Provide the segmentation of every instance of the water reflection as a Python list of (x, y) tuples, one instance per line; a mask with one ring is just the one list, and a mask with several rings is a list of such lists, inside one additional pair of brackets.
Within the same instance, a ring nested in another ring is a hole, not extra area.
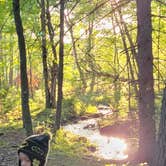
[(106, 159), (110, 159), (119, 160), (125, 159), (129, 156), (126, 154), (125, 155), (126, 148), (127, 150), (127, 145), (124, 140), (117, 138), (113, 137), (109, 138), (105, 137), (105, 138), (102, 137), (100, 141), (102, 142), (99, 144), (97, 145), (99, 145), (98, 149), (98, 153), (102, 158)]
[[(62, 127), (66, 130), (78, 135), (83, 136), (89, 139), (91, 142), (96, 144), (97, 146), (97, 150), (95, 153), (95, 155), (101, 158), (107, 159), (118, 160), (122, 160), (127, 158), (128, 156), (125, 152), (127, 148), (127, 145), (123, 139), (112, 137), (107, 137), (100, 135), (97, 124), (97, 119), (92, 119), (88, 120), (80, 121), (76, 124), (72, 124)], [(89, 125), (90, 127), (85, 127)]]

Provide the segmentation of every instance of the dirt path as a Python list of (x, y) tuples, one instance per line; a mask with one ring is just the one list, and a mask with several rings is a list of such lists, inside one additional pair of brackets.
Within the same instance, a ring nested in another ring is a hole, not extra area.
[(19, 131), (10, 131), (3, 133), (1, 133), (0, 140), (0, 166), (15, 166), (19, 165), (17, 163), (17, 150), (20, 144), (25, 137), (25, 135), (21, 130)]
[[(24, 139), (25, 138), (25, 134), (24, 132), (20, 130), (21, 131), (9, 131), (2, 133), (0, 133), (0, 166), (18, 166), (17, 155), (17, 150), (19, 147), (19, 146)], [(104, 164), (101, 164), (101, 162), (94, 159), (95, 158), (89, 157), (84, 158), (86, 157), (81, 158), (75, 157), (70, 157), (63, 154), (50, 154), (48, 157), (48, 159), (47, 166), (86, 166), (104, 166)]]
[(85, 157), (85, 156), (81, 158), (82, 157), (78, 158), (80, 157), (71, 157), (60, 154), (55, 154), (57, 155), (49, 156), (48, 159), (47, 166), (105, 166), (105, 163), (107, 163), (99, 160), (98, 160), (91, 156), (87, 157), (89, 156)]

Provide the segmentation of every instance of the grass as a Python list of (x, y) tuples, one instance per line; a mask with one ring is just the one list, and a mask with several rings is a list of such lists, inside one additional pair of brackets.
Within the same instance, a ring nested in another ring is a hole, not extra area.
[(83, 157), (79, 156), (81, 157), (75, 156), (70, 156), (60, 153), (56, 152), (58, 153), (52, 153), (48, 158), (48, 162), (47, 166), (105, 166), (106, 163), (103, 161), (101, 161), (92, 157), (87, 157), (89, 156), (85, 157), (81, 156)]
[(87, 139), (87, 138), (72, 134), (72, 133), (61, 129), (61, 130), (58, 131), (56, 135), (56, 138), (52, 140), (51, 152), (57, 152), (57, 151), (69, 156), (77, 156), (77, 157), (86, 155), (90, 155), (88, 148), (91, 147), (95, 147), (95, 145), (91, 144)]
[[(47, 166), (84, 166), (117, 166), (114, 164), (110, 165), (108, 161), (102, 160), (94, 156), (93, 153), (88, 150), (88, 147), (95, 146), (90, 143), (87, 139), (73, 134), (62, 130), (57, 132), (56, 138), (51, 143)], [(30, 101), (31, 113), (33, 124), (35, 131), (43, 130), (41, 131), (50, 130), (50, 125), (54, 122), (54, 118), (55, 110), (47, 109), (43, 109), (44, 106), (40, 103), (35, 103), (34, 101)], [(20, 142), (24, 136), (25, 137), (23, 133), (18, 130), (22, 127), (21, 108), (17, 108), (6, 112), (5, 114), (0, 114), (0, 132), (5, 132), (6, 133), (12, 131), (16, 131), (16, 135), (21, 135)], [(76, 101), (71, 100), (67, 100), (65, 104), (64, 103), (62, 118), (70, 120), (70, 117), (74, 115), (77, 116), (87, 113), (89, 114), (93, 114), (97, 112), (96, 106), (92, 105), (84, 105), (80, 100)], [(112, 124), (117, 121), (117, 117), (121, 119), (121, 115), (118, 116), (114, 114), (109, 118), (100, 120), (101, 125)], [(0, 140), (0, 147), (7, 147), (6, 142)], [(14, 143), (16, 138), (12, 138)], [(74, 107), (77, 111), (72, 110)], [(83, 112), (80, 111), (83, 109)]]

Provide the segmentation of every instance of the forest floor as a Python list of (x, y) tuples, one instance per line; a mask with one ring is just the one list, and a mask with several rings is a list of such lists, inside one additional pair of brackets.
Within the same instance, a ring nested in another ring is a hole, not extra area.
[[(25, 132), (24, 134), (23, 130), (19, 129), (20, 130), (16, 130), (10, 131), (12, 130), (7, 131), (4, 133), (0, 133), (0, 166), (18, 166), (17, 154), (17, 150), (19, 146), (25, 137)], [(48, 156), (48, 161), (47, 166), (86, 166), (104, 166), (105, 164), (105, 162), (93, 157), (89, 156), (71, 157), (64, 154), (57, 154), (59, 153), (53, 154), (53, 153)]]
[[(11, 129), (4, 132), (5, 133), (0, 132), (0, 166), (18, 166), (17, 150), (19, 147), (19, 146), (26, 136), (24, 131), (22, 129), (12, 130)], [(56, 151), (49, 153), (48, 159), (47, 166), (89, 166), (127, 166), (139, 166), (136, 164), (133, 165), (129, 164), (109, 164), (109, 162), (105, 160), (102, 160), (92, 155), (74, 156), (69, 156), (63, 153), (55, 152)]]
[[(25, 131), (22, 129), (17, 128), (13, 127), (14, 128), (4, 129), (5, 128), (0, 129), (0, 166), (18, 166), (17, 149), (18, 149), (20, 145), (26, 137)], [(49, 153), (47, 166), (93, 166), (121, 166), (119, 165), (127, 166), (129, 164), (108, 164), (111, 163), (106, 160), (103, 160), (98, 158), (93, 155), (93, 152), (90, 151), (90, 153), (81, 155), (78, 156), (77, 154), (71, 156), (61, 152), (55, 151), (50, 150), (50, 153)], [(131, 165), (130, 163), (130, 166), (138, 166), (136, 165)], [(84, 118), (79, 120), (84, 120), (85, 118), (81, 117)], [(93, 117), (89, 117), (87, 118), (91, 118)]]
[(10, 130), (3, 133), (0, 133), (0, 166), (15, 166), (19, 165), (17, 163), (17, 150), (20, 144), (25, 137), (25, 133), (21, 130)]

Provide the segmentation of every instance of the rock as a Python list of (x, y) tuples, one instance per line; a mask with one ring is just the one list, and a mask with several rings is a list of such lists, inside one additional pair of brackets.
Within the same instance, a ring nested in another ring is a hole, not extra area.
[(95, 152), (97, 150), (95, 146), (89, 146), (88, 149), (90, 152)]
[(127, 138), (129, 138), (130, 137), (132, 133), (131, 128), (131, 124), (128, 122), (120, 122), (122, 123), (111, 125), (110, 125), (99, 128), (100, 134), (104, 136), (111, 137)]
[(3, 136), (4, 134), (5, 133), (0, 133), (0, 136)]
[(91, 129), (95, 128), (96, 125), (94, 124), (87, 124), (87, 125), (82, 128), (85, 129)]

